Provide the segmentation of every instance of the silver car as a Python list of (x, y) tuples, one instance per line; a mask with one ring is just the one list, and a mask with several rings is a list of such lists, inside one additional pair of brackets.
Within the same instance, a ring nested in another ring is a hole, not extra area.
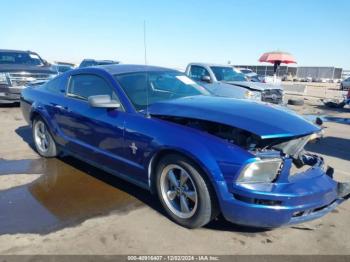
[(342, 81), (340, 85), (342, 91), (343, 90), (349, 90), (350, 88), (350, 77), (348, 77), (348, 78)]
[(222, 65), (198, 63), (190, 63), (186, 69), (186, 73), (189, 77), (198, 82), (214, 95), (217, 96), (229, 97), (241, 99), (248, 99), (278, 104), (283, 104), (283, 91), (280, 86), (248, 81), (242, 73), (230, 66), (226, 65)]

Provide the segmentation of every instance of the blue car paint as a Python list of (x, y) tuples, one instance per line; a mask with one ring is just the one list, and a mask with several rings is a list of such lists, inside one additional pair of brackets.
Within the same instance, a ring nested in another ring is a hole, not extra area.
[(214, 99), (208, 96), (197, 96), (193, 97), (188, 97), (157, 103), (150, 106), (148, 111), (153, 115), (160, 115), (179, 116), (197, 119), (207, 120), (241, 128), (257, 135), (264, 139), (279, 137), (290, 137), (309, 134), (319, 131), (319, 128), (305, 120), (301, 117), (295, 114), (288, 113), (277, 108), (276, 106), (265, 103), (229, 98)]
[[(71, 75), (88, 73), (97, 75), (107, 80), (117, 93), (125, 111), (110, 110), (90, 107), (87, 102), (66, 97), (64, 92), (51, 93), (41, 87), (26, 88), (22, 93), (21, 102), (23, 114), (29, 123), (35, 115), (40, 115), (47, 124), (56, 142), (63, 148), (77, 157), (145, 188), (151, 189), (151, 176), (154, 171), (151, 167), (152, 160), (159, 154), (166, 151), (178, 152), (190, 158), (200, 166), (209, 178), (217, 196), (221, 212), (227, 220), (238, 224), (261, 227), (274, 227), (302, 222), (322, 216), (344, 200), (337, 195), (337, 183), (326, 175), (321, 165), (300, 174), (290, 176), (291, 159), (284, 159), (284, 167), (277, 181), (267, 184), (239, 184), (235, 182), (240, 172), (245, 165), (258, 159), (255, 155), (227, 141), (201, 131), (154, 117), (150, 117), (144, 113), (136, 112), (126, 95), (111, 75), (115, 74), (142, 71), (169, 70), (156, 67), (118, 65), (74, 70), (61, 75), (63, 83), (67, 84)], [(172, 115), (209, 120), (234, 126), (250, 131), (263, 138), (294, 136), (299, 136), (315, 132), (319, 129), (299, 117), (268, 106), (252, 102), (216, 97), (191, 97), (153, 104), (149, 109), (150, 115)], [(275, 206), (250, 203), (236, 199), (235, 194), (250, 199), (262, 199), (280, 201), (281, 205)], [(129, 145), (134, 142), (138, 148), (136, 155), (132, 154)], [(305, 215), (298, 217), (292, 215), (299, 211), (305, 211)], [(323, 206), (322, 210), (311, 212)]]

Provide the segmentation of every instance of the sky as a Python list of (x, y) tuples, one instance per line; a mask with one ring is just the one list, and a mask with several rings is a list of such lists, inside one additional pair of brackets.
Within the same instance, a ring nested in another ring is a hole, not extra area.
[(278, 50), (292, 53), (300, 66), (335, 66), (350, 70), (350, 0), (123, 0), (61, 0), (57, 1), (41, 0), (1, 0), (0, 23), (0, 49), (14, 49), (35, 51), (48, 61), (65, 61), (78, 63), (84, 58), (107, 59), (119, 60), (125, 63), (144, 64), (144, 20), (146, 24), (147, 64), (180, 68), (184, 68), (189, 62), (201, 62), (243, 64), (259, 64), (258, 59), (263, 52)]

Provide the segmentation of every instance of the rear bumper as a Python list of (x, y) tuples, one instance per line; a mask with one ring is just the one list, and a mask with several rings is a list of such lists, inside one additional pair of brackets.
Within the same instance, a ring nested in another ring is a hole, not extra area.
[[(302, 180), (278, 186), (271, 184), (255, 188), (251, 185), (250, 189), (242, 187), (235, 187), (232, 192), (226, 193), (221, 193), (220, 200), (221, 210), (226, 220), (236, 224), (265, 228), (273, 228), (301, 223), (319, 218), (334, 210), (337, 206), (350, 197), (350, 183), (337, 183), (325, 174), (320, 176), (314, 177), (308, 181)], [(224, 182), (217, 185), (222, 188), (221, 192), (223, 192)]]
[(15, 103), (20, 101), (20, 96), (22, 89), (22, 88), (4, 87), (0, 87), (0, 103)]

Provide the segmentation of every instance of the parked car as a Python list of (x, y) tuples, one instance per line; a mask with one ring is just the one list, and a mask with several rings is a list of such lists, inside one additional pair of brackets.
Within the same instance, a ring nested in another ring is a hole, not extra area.
[[(332, 178), (332, 170), (326, 168), (322, 157), (303, 151), (304, 144), (318, 136), (319, 128), (298, 116), (281, 110), (274, 106), (242, 100), (210, 96), (206, 89), (178, 71), (159, 67), (130, 65), (113, 65), (72, 70), (41, 86), (27, 88), (22, 92), (21, 105), (24, 117), (32, 126), (34, 143), (38, 153), (44, 157), (54, 157), (63, 151), (111, 173), (156, 193), (169, 217), (182, 226), (193, 228), (205, 225), (220, 213), (229, 221), (238, 224), (261, 227), (275, 227), (303, 222), (323, 216), (332, 210), (350, 196), (349, 184), (336, 182)], [(292, 162), (299, 167), (309, 167), (291, 174)]]
[(350, 88), (350, 77), (348, 78), (343, 80), (340, 85), (341, 90), (349, 90)]
[(121, 63), (119, 61), (107, 60), (102, 60), (88, 59), (84, 59), (79, 66), (79, 68), (81, 68), (93, 66), (106, 65), (117, 64)]
[(282, 87), (278, 86), (261, 83), (247, 81), (247, 80), (243, 74), (233, 69), (231, 66), (199, 63), (190, 63), (186, 69), (186, 74), (188, 76), (202, 85), (215, 96), (230, 97), (241, 99), (248, 99), (267, 102), (277, 104), (283, 104), (283, 92)]
[(53, 67), (57, 72), (59, 74), (61, 74), (74, 69), (74, 66), (67, 64), (54, 64)]
[(252, 69), (244, 68), (236, 68), (239, 72), (243, 73), (248, 81), (257, 82), (262, 82), (261, 79), (258, 74), (251, 70)]
[(345, 102), (347, 105), (350, 105), (350, 88), (347, 94), (347, 96)]
[(57, 74), (48, 62), (42, 59), (37, 53), (29, 51), (9, 50), (0, 50), (0, 103), (12, 103), (19, 102), (21, 90), (29, 84), (36, 82), (43, 82), (49, 80)]

